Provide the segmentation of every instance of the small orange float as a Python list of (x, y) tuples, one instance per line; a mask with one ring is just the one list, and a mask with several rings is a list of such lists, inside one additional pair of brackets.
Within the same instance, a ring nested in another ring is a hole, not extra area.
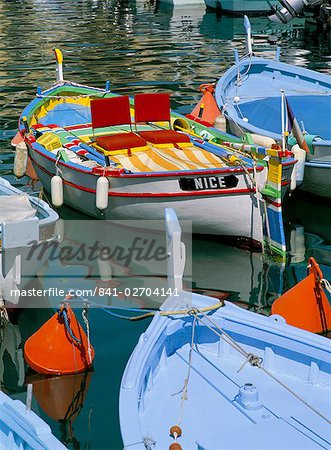
[(204, 125), (209, 126), (213, 126), (216, 119), (221, 113), (217, 105), (213, 95), (214, 90), (214, 86), (211, 84), (204, 84), (200, 86), (200, 90), (203, 94), (201, 99), (192, 111), (191, 113), (186, 115), (187, 118), (194, 120)]
[(26, 341), (24, 348), (24, 355), (27, 362), (31, 368), (40, 373), (57, 375), (66, 374), (71, 374), (85, 371), (92, 365), (94, 356), (94, 348), (90, 345), (86, 335), (69, 305), (65, 302), (61, 307), (43, 326)]
[(287, 323), (302, 329), (316, 333), (325, 333), (331, 329), (331, 307), (323, 286), (323, 273), (314, 258), (310, 258), (308, 262), (308, 275), (296, 285), (285, 293), (274, 302), (271, 310), (272, 314), (277, 314), (285, 318)]

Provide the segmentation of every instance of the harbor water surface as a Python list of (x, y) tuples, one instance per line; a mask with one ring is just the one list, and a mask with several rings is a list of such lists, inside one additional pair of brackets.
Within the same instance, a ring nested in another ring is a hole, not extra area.
[[(0, 94), (1, 104), (0, 127), (0, 174), (22, 190), (39, 193), (40, 186), (31, 184), (28, 178), (16, 179), (12, 172), (14, 156), (9, 142), (15, 134), (20, 111), (34, 98), (38, 86), (44, 89), (55, 81), (55, 65), (52, 50), (56, 46), (63, 50), (65, 79), (103, 88), (106, 81), (110, 79), (112, 92), (132, 95), (138, 92), (171, 92), (172, 108), (187, 114), (199, 100), (199, 84), (217, 80), (233, 61), (233, 49), (244, 53), (243, 19), (239, 17), (221, 17), (200, 7), (174, 8), (157, 2), (139, 1), (74, 0), (68, 1), (17, 0), (0, 2)], [(232, 301), (263, 314), (269, 314), (273, 299), (305, 276), (308, 256), (314, 256), (321, 265), (326, 278), (331, 279), (331, 204), (300, 192), (287, 199), (285, 211), (286, 229), (289, 246), (289, 257), (286, 263), (266, 260), (262, 254), (232, 247), (214, 238), (194, 236), (192, 246), (192, 289), (216, 296), (228, 291)], [(40, 388), (38, 398), (34, 400), (33, 407), (50, 425), (53, 431), (69, 448), (118, 449), (122, 447), (118, 417), (118, 396), (121, 377), (128, 359), (140, 335), (148, 327), (149, 320), (134, 323), (125, 321), (99, 310), (90, 310), (91, 339), (96, 352), (94, 368), (88, 375), (76, 377), (76, 398), (71, 398), (61, 417), (45, 407), (50, 391)], [(282, 48), (282, 61), (331, 74), (331, 43), (329, 34), (319, 32), (308, 19), (300, 18), (286, 26), (269, 23), (266, 17), (251, 18), (255, 52), (271, 57), (279, 44)], [(15, 314), (12, 325), (6, 335), (1, 337), (0, 362), (1, 388), (15, 398), (25, 399), (26, 383), (39, 378), (22, 365), (22, 346), (25, 340), (55, 312), (49, 308), (27, 309)], [(59, 214), (66, 219), (85, 219), (82, 215), (65, 207)], [(151, 307), (156, 305), (131, 301), (127, 308)], [(14, 345), (15, 353), (10, 352)]]

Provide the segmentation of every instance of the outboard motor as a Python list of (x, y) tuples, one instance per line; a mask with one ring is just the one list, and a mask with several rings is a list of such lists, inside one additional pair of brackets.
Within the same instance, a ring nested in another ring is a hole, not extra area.
[(279, 0), (280, 5), (278, 7), (274, 7), (274, 14), (270, 15), (269, 18), (272, 21), (277, 22), (281, 22), (285, 24), (292, 20), (292, 19), (298, 15), (307, 7), (313, 7), (321, 5), (326, 2), (323, 0)]

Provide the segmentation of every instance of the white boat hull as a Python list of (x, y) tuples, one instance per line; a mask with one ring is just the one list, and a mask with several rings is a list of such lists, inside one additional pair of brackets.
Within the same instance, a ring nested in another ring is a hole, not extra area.
[[(182, 191), (179, 186), (179, 179), (185, 177), (183, 173), (175, 176), (109, 177), (109, 188), (108, 207), (102, 211), (98, 210), (96, 206), (96, 184), (98, 177), (89, 173), (82, 173), (61, 165), (61, 177), (63, 181), (63, 196), (65, 204), (96, 218), (107, 219), (128, 219), (133, 220), (164, 219), (164, 208), (174, 208), (180, 220), (192, 220), (193, 232), (203, 234), (210, 234), (240, 237), (259, 242), (262, 242), (262, 221), (256, 196), (250, 180), (244, 172), (232, 172), (238, 179), (238, 184), (234, 189), (195, 191)], [(55, 175), (54, 162), (40, 154), (32, 151), (31, 156), (37, 173), (46, 191), (50, 192), (51, 178)], [(267, 171), (263, 170), (257, 174), (259, 185), (264, 185)]]

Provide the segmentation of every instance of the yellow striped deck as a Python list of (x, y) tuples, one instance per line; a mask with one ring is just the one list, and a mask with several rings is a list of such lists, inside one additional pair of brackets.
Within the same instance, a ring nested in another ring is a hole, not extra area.
[(170, 171), (191, 170), (220, 168), (225, 166), (218, 157), (202, 149), (192, 146), (178, 149), (170, 146), (166, 148), (163, 146), (153, 146), (149, 143), (149, 149), (145, 150), (132, 152), (131, 156), (126, 152), (122, 154), (111, 155), (111, 159), (133, 172), (149, 172)]

